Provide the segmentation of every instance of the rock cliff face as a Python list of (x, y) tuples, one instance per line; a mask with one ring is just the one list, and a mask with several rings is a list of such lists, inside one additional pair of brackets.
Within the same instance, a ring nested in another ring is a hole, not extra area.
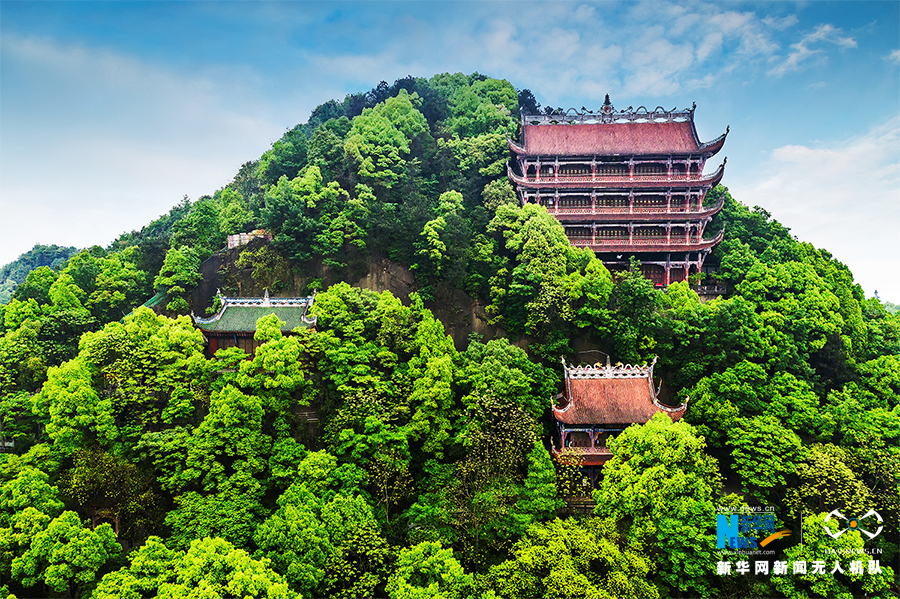
[[(222, 251), (210, 257), (199, 268), (204, 278), (193, 292), (192, 298), (194, 313), (203, 314), (214, 298), (218, 288), (224, 295), (245, 297), (262, 296), (266, 288), (276, 297), (304, 296), (309, 294), (311, 284), (320, 283), (322, 289), (342, 280), (349, 280), (352, 286), (380, 293), (388, 290), (404, 303), (408, 303), (410, 294), (417, 290), (414, 277), (408, 268), (387, 258), (375, 256), (368, 257), (361, 274), (349, 277), (316, 261), (301, 265), (293, 265), (280, 276), (253, 277), (253, 268), (241, 268), (236, 264), (243, 250), (255, 251), (267, 244), (265, 240), (255, 240), (246, 245)], [(472, 332), (478, 333), (486, 340), (506, 335), (499, 327), (489, 324), (483, 304), (470, 298), (464, 291), (452, 288), (437, 289), (435, 302), (428, 306), (444, 326), (458, 348), (464, 349)], [(523, 340), (516, 345), (526, 346), (528, 341)]]

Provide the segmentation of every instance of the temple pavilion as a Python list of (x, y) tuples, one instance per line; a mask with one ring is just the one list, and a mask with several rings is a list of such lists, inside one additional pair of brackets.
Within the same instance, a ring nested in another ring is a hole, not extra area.
[(675, 422), (685, 414), (687, 403), (672, 408), (659, 402), (657, 398), (658, 389), (653, 388), (653, 369), (656, 359), (649, 365), (611, 365), (607, 357), (607, 365), (577, 366), (567, 365), (563, 357), (564, 379), (564, 388), (552, 408), (558, 431), (559, 447), (552, 447), (552, 455), (558, 460), (562, 451), (575, 451), (581, 458), (585, 472), (594, 484), (603, 464), (613, 456), (606, 443), (630, 425), (647, 423), (657, 413), (665, 413)]
[(543, 206), (561, 222), (572, 245), (591, 248), (611, 270), (627, 268), (632, 255), (640, 261), (643, 274), (658, 286), (684, 280), (701, 269), (706, 255), (722, 240), (723, 230), (711, 238), (703, 237), (707, 223), (722, 209), (722, 200), (711, 206), (703, 205), (707, 192), (722, 180), (725, 161), (710, 174), (703, 174), (706, 161), (721, 150), (729, 130), (711, 142), (700, 142), (693, 122), (695, 108), (667, 111), (660, 106), (651, 112), (644, 107), (616, 111), (607, 95), (601, 110), (540, 115), (522, 114), (523, 145), (507, 140), (516, 162), (508, 164), (508, 177), (515, 186), (521, 203), (536, 203)]
[(208, 343), (208, 351), (210, 356), (214, 355), (218, 350), (230, 347), (239, 347), (252, 356), (262, 342), (254, 340), (257, 319), (274, 313), (284, 324), (281, 329), (283, 334), (289, 334), (298, 328), (309, 328), (315, 326), (316, 318), (309, 316), (309, 310), (313, 304), (315, 296), (280, 298), (270, 297), (266, 289), (264, 297), (240, 298), (225, 297), (219, 292), (220, 308), (216, 314), (208, 318), (201, 318), (191, 313), (196, 327), (202, 331)]

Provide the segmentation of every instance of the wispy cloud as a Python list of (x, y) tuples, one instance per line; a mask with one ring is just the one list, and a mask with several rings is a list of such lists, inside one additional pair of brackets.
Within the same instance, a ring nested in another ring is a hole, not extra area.
[(772, 16), (762, 19), (762, 22), (769, 27), (776, 30), (785, 30), (799, 23), (799, 20), (796, 15), (788, 15), (788, 16), (779, 18)]
[(768, 71), (769, 75), (780, 77), (788, 73), (799, 71), (818, 61), (826, 60), (825, 50), (822, 46), (826, 44), (831, 44), (846, 49), (858, 47), (855, 38), (844, 36), (841, 29), (828, 24), (820, 24), (812, 32), (808, 33), (798, 42), (790, 45), (790, 53)]
[(895, 49), (886, 56), (885, 55), (885, 59), (895, 63), (900, 64), (900, 49)]

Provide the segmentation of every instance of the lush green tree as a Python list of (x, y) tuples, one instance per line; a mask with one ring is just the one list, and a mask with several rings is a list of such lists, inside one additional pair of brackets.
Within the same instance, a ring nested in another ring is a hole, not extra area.
[(49, 291), (52, 285), (57, 279), (58, 275), (55, 271), (46, 266), (42, 266), (30, 271), (23, 282), (19, 284), (15, 291), (14, 298), (21, 301), (26, 301), (32, 298), (40, 304), (45, 304), (50, 303)]
[[(350, 223), (358, 223), (364, 216), (358, 213), (362, 208), (355, 204), (349, 205), (349, 195), (336, 182), (326, 183), (318, 167), (312, 166), (293, 179), (282, 178), (266, 192), (266, 205), (262, 216), (266, 227), (275, 232), (273, 243), (275, 249), (294, 260), (305, 261), (327, 249), (330, 256), (344, 247), (340, 243), (335, 249), (333, 235), (345, 223), (346, 232), (351, 232)], [(336, 225), (330, 229), (331, 222), (339, 218), (342, 213), (348, 222)], [(360, 231), (354, 231), (359, 239)], [(319, 246), (324, 242), (329, 247)]]
[(67, 591), (71, 597), (87, 597), (103, 574), (119, 563), (121, 549), (109, 524), (103, 524), (93, 530), (85, 527), (75, 512), (66, 511), (49, 523), (46, 529), (36, 535), (27, 552), (12, 561), (12, 576), (28, 587), (43, 583), (56, 592)]
[(48, 379), (42, 390), (40, 401), (35, 404), (35, 410), (40, 414), (49, 416), (46, 432), (57, 446), (72, 451), (92, 443), (108, 446), (117, 439), (119, 432), (115, 422), (112, 399), (108, 397), (101, 397), (92, 385), (92, 374), (89, 363), (83, 358), (78, 357), (58, 367), (51, 367), (48, 372)]
[(472, 596), (473, 586), (473, 576), (464, 573), (463, 568), (453, 556), (450, 549), (442, 549), (439, 543), (423, 542), (412, 547), (401, 549), (395, 571), (389, 578), (386, 588), (388, 595), (391, 599), (459, 599)]
[(92, 599), (148, 599), (159, 595), (160, 586), (164, 584), (171, 585), (175, 580), (179, 563), (184, 557), (184, 553), (170, 550), (159, 537), (151, 536), (146, 542), (129, 555), (130, 565), (109, 573), (102, 578), (92, 594)]
[(226, 233), (222, 229), (220, 225), (220, 210), (216, 202), (207, 196), (197, 201), (187, 215), (175, 223), (172, 228), (172, 247), (190, 247), (199, 254), (200, 259), (204, 259), (225, 246)]
[(308, 140), (303, 126), (299, 125), (289, 130), (279, 140), (274, 143), (272, 148), (263, 154), (257, 165), (257, 175), (262, 184), (267, 187), (275, 183), (282, 177), (295, 178), (307, 162), (308, 146)]
[(511, 559), (492, 567), (481, 584), (496, 591), (499, 596), (511, 599), (529, 599), (535, 597), (555, 597), (561, 599), (588, 598), (592, 599), (629, 598), (657, 599), (660, 595), (656, 587), (646, 580), (653, 569), (653, 564), (642, 552), (640, 546), (629, 547), (619, 535), (614, 521), (593, 518), (585, 520), (559, 520), (532, 526), (511, 550)]
[(461, 355), (463, 366), (463, 375), (462, 382), (468, 385), (472, 392), (484, 394), (489, 392), (497, 396), (499, 400), (517, 405), (537, 421), (549, 406), (547, 398), (553, 395), (558, 381), (558, 374), (548, 368), (544, 368), (529, 359), (525, 351), (511, 344), (505, 339), (494, 339), (485, 344), (473, 340)]
[(738, 418), (735, 427), (728, 430), (729, 444), (733, 449), (734, 471), (740, 477), (743, 489), (752, 492), (760, 500), (772, 504), (774, 499), (783, 493), (790, 476), (797, 472), (796, 458), (801, 449), (801, 440), (795, 433), (786, 429), (773, 417)]
[(790, 486), (786, 494), (786, 501), (792, 517), (797, 517), (802, 513), (820, 513), (827, 509), (839, 508), (849, 512), (862, 514), (877, 507), (872, 494), (854, 470), (855, 462), (851, 453), (846, 449), (830, 444), (815, 444), (801, 448), (799, 455), (791, 460), (791, 466), (796, 469), (796, 476), (799, 484)]
[(326, 575), (322, 586), (329, 597), (344, 598), (371, 598), (382, 594), (393, 552), (381, 535), (378, 524), (368, 503), (360, 496), (338, 495), (322, 508), (321, 517), (334, 551), (327, 556), (325, 567)]
[(612, 518), (625, 523), (624, 536), (629, 543), (642, 545), (656, 560), (657, 573), (654, 579), (661, 588), (700, 597), (710, 597), (714, 592), (707, 578), (709, 564), (714, 562), (715, 538), (706, 524), (710, 514), (715, 512), (714, 500), (721, 486), (716, 461), (705, 454), (705, 443), (686, 422), (672, 423), (666, 414), (658, 414), (644, 426), (634, 425), (607, 443), (614, 456), (604, 465), (602, 481), (593, 496), (596, 503), (595, 514), (605, 518)]
[(0, 527), (9, 527), (25, 509), (31, 507), (53, 519), (62, 512), (64, 505), (60, 500), (57, 487), (50, 484), (48, 475), (42, 471), (28, 465), (20, 471), (17, 476), (5, 482), (0, 488)]
[(175, 561), (174, 570), (165, 582), (160, 582), (158, 596), (174, 599), (227, 599), (231, 597), (279, 599), (299, 599), (299, 595), (291, 591), (284, 579), (269, 568), (268, 562), (253, 559), (244, 549), (238, 549), (223, 539), (204, 538), (192, 540), (190, 549)]
[(157, 290), (166, 292), (171, 301), (166, 305), (169, 311), (183, 314), (189, 311), (190, 307), (186, 298), (188, 293), (203, 277), (198, 271), (200, 264), (200, 255), (191, 246), (171, 247), (166, 254), (164, 263), (154, 281), (154, 286)]
[(389, 189), (401, 182), (406, 173), (406, 158), (410, 153), (410, 142), (416, 137), (428, 135), (428, 125), (423, 115), (415, 107), (418, 96), (411, 96), (403, 89), (396, 97), (391, 98), (371, 109), (365, 109), (361, 115), (353, 119), (351, 128), (347, 135), (345, 145), (345, 159), (355, 173), (356, 180), (376, 188)]
[(259, 551), (257, 555), (269, 559), (274, 569), (283, 574), (290, 587), (307, 596), (320, 587), (326, 575), (326, 559), (334, 551), (328, 533), (319, 516), (322, 506), (318, 498), (302, 484), (285, 493), (279, 500), (279, 509), (256, 528), (254, 539)]

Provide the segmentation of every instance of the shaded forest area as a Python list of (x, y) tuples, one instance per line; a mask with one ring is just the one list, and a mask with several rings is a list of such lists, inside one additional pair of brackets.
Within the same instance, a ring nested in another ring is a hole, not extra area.
[[(747, 208), (719, 186), (707, 198), (726, 202), (708, 231), (726, 231), (712, 258), (728, 296), (704, 303), (684, 282), (660, 291), (636, 272), (611, 273), (590, 251), (570, 246), (559, 223), (540, 206), (520, 206), (505, 174), (507, 136), (517, 137), (519, 108), (539, 109), (531, 92), (476, 73), (404, 79), (321, 105), (213, 195), (183, 201), (154, 222), (103, 247), (61, 254), (29, 271), (0, 312), (0, 594), (107, 598), (208, 597), (583, 598), (886, 596), (896, 587), (900, 460), (900, 319), (854, 283), (851, 272), (828, 253), (794, 238), (762, 208)], [(561, 383), (560, 355), (576, 361), (575, 339), (587, 340), (619, 362), (640, 363), (658, 356), (657, 373), (673, 399), (690, 401), (685, 420), (674, 424), (664, 416), (630, 428), (609, 444), (614, 454), (596, 490), (583, 487), (577, 464), (551, 462), (549, 406)], [(206, 358), (202, 336), (186, 314), (213, 308), (190, 304), (201, 262), (224, 247), (226, 235), (260, 228), (273, 232), (273, 241), (244, 248), (236, 264), (275, 294), (300, 277), (316, 296), (317, 328), (284, 337), (274, 316), (259, 320), (256, 337), (265, 342), (252, 358), (233, 348)], [(833, 552), (862, 549), (864, 538), (854, 530), (834, 539), (823, 532), (823, 516), (835, 507), (858, 516), (873, 508), (884, 518), (884, 532), (865, 547), (880, 549), (881, 573), (789, 574), (782, 576), (718, 576), (715, 513), (722, 506), (773, 505), (780, 528), (802, 531), (781, 542), (783, 559), (834, 560)], [(483, 303), (491, 320), (508, 337), (472, 339), (458, 350), (429, 308), (455, 289)], [(333, 281), (357, 281), (371, 256), (386, 257), (414, 272), (417, 290), (407, 301)], [(591, 495), (596, 504), (592, 517), (557, 519), (564, 498)], [(156, 312), (140, 305), (156, 294)]]

